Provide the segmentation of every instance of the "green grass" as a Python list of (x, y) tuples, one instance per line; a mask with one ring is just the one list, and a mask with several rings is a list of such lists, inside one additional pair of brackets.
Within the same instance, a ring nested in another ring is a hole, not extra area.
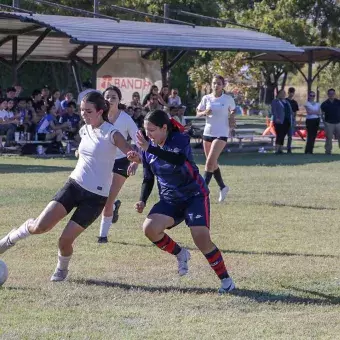
[[(332, 156), (322, 155), (323, 149), (320, 143), (314, 156), (298, 154), (279, 156), (268, 154), (227, 154), (221, 158), (223, 175), (231, 188), (227, 204), (217, 204), (218, 191), (215, 183), (211, 184), (212, 237), (224, 254), (225, 260), (238, 288), (232, 295), (220, 296), (216, 294), (219, 283), (203, 257), (195, 248), (188, 229), (182, 225), (169, 232), (181, 244), (191, 249), (190, 274), (182, 279), (176, 276), (176, 261), (169, 255), (152, 246), (139, 229), (144, 217), (134, 212), (133, 205), (137, 199), (140, 186), (141, 171), (127, 182), (119, 198), (123, 201), (119, 221), (111, 231), (108, 245), (97, 245), (96, 238), (99, 227), (99, 219), (77, 240), (70, 270), (69, 281), (59, 284), (50, 283), (49, 278), (55, 268), (58, 237), (67, 220), (63, 221), (50, 233), (25, 240), (2, 256), (9, 268), (10, 277), (0, 291), (0, 339), (246, 339), (340, 339), (340, 211), (339, 150)], [(0, 162), (0, 235), (40, 212), (54, 194), (63, 185), (76, 160), (42, 159), (11, 157), (1, 157)], [(204, 158), (198, 154), (197, 161), (202, 170)], [(148, 209), (158, 196), (153, 192)]]

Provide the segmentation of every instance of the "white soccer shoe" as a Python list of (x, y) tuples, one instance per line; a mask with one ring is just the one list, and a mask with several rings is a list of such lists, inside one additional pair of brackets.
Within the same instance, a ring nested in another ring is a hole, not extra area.
[(219, 294), (224, 294), (229, 292), (235, 289), (235, 285), (232, 279), (230, 277), (221, 280), (221, 286), (218, 291)]
[(68, 270), (63, 270), (56, 268), (56, 269), (51, 278), (50, 281), (54, 282), (58, 282), (63, 281), (67, 278), (68, 272)]
[(222, 202), (225, 200), (229, 191), (229, 187), (227, 186), (225, 186), (221, 191), (220, 189), (219, 200), (217, 200), (221, 203)]
[(16, 230), (17, 229), (14, 229), (10, 232), (4, 237), (0, 240), (0, 254), (2, 254), (10, 248), (14, 246), (16, 244), (11, 242), (9, 237), (12, 232)]
[(180, 276), (183, 276), (187, 274), (188, 272), (188, 261), (189, 261), (191, 257), (190, 253), (187, 249), (183, 248), (182, 248), (180, 252), (176, 255), (178, 263), (178, 272)]

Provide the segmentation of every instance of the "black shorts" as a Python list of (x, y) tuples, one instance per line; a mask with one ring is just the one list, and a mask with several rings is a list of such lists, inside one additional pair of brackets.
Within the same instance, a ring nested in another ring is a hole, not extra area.
[(173, 204), (163, 200), (160, 201), (154, 205), (148, 215), (159, 214), (168, 216), (174, 218), (174, 225), (168, 228), (168, 230), (184, 221), (190, 227), (201, 226), (205, 226), (210, 229), (210, 203), (209, 196), (199, 195), (201, 196), (195, 196), (184, 202), (173, 203)]
[(113, 169), (113, 173), (115, 173), (127, 178), (129, 177), (127, 173), (128, 168), (130, 164), (130, 162), (125, 156), (124, 158), (116, 159), (114, 165)]
[(75, 206), (77, 208), (70, 219), (81, 226), (81, 227), (86, 228), (92, 224), (101, 214), (107, 200), (107, 197), (101, 196), (91, 192), (83, 188), (73, 179), (69, 178), (63, 187), (56, 194), (52, 200), (58, 202), (63, 205), (66, 210), (68, 215)]
[(221, 140), (227, 142), (228, 138), (229, 137), (215, 137), (207, 136), (203, 135), (203, 141), (210, 142), (210, 143), (214, 141), (216, 139)]

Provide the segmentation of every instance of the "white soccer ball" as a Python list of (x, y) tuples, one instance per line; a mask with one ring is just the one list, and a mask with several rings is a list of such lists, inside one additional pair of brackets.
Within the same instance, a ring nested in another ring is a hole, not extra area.
[(8, 277), (8, 269), (6, 263), (0, 260), (0, 286), (2, 286), (6, 281)]

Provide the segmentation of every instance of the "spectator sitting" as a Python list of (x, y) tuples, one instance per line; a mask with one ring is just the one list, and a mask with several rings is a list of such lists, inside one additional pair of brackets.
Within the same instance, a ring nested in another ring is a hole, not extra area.
[(17, 116), (20, 120), (20, 127), (21, 125), (23, 131), (26, 132), (34, 133), (33, 124), (32, 117), (33, 119), (33, 114), (31, 110), (28, 110), (27, 103), (29, 101), (32, 103), (32, 101), (24, 98), (18, 98), (17, 100), (18, 102), (16, 112), (17, 110)]
[(71, 102), (67, 104), (67, 111), (64, 115), (60, 117), (59, 123), (64, 124), (68, 123), (69, 121), (70, 126), (66, 126), (66, 132), (68, 139), (75, 139), (76, 135), (77, 135), (80, 128), (80, 121), (81, 119), (79, 115), (75, 113), (76, 109), (76, 105), (77, 106), (75, 102)]
[(152, 94), (146, 105), (144, 106), (144, 110), (147, 112), (153, 111), (155, 110), (162, 109), (162, 107), (159, 102), (158, 100), (159, 95), (157, 94)]
[(175, 88), (171, 90), (171, 93), (168, 99), (168, 105), (171, 106), (181, 106), (181, 99), (178, 95), (178, 89)]
[(140, 101), (140, 96), (138, 92), (134, 92), (132, 95), (132, 100), (130, 104), (130, 106), (134, 109), (138, 107), (138, 108), (142, 108), (142, 105)]
[(6, 96), (7, 100), (13, 99), (12, 100), (16, 97), (16, 89), (14, 87), (10, 87), (8, 88), (7, 88), (6, 92)]
[(178, 108), (178, 113), (177, 115), (179, 119), (179, 122), (184, 126), (186, 126), (187, 125), (184, 116), (186, 108), (186, 106), (182, 105)]
[(176, 121), (180, 122), (180, 120), (178, 116), (178, 107), (176, 106), (171, 106), (170, 109), (169, 113), (171, 118), (175, 119)]
[(16, 114), (16, 104), (14, 100), (15, 99), (8, 99), (7, 104), (7, 109), (8, 115), (13, 121), (16, 117), (17, 119)]
[(15, 86), (14, 84), (15, 91), (16, 89), (15, 98), (19, 98), (21, 94), (23, 89), (21, 85), (20, 84), (16, 84)]
[(169, 93), (169, 87), (167, 86), (163, 86), (160, 92), (160, 96), (161, 96), (165, 103), (168, 103)]
[[(14, 140), (14, 135), (17, 127), (16, 123), (18, 122), (14, 119), (14, 116), (10, 116), (10, 115), (7, 110), (7, 100), (3, 98), (4, 99), (0, 99), (0, 136), (5, 135), (6, 135), (6, 140), (5, 147), (7, 147), (11, 145), (11, 144)], [(2, 137), (1, 140), (0, 146), (2, 149)]]
[(46, 141), (55, 139), (57, 142), (61, 142), (62, 138), (62, 129), (68, 127), (66, 126), (70, 126), (70, 123), (62, 124), (58, 124), (56, 117), (56, 108), (54, 104), (51, 104), (48, 108), (46, 113), (40, 121), (37, 127), (36, 133), (37, 131), (38, 135), (38, 140), (43, 141), (47, 140)]
[(143, 117), (141, 108), (137, 107), (134, 110), (133, 119), (139, 129), (143, 128), (144, 121), (144, 117)]
[(50, 90), (48, 85), (46, 85), (42, 88), (41, 92), (41, 96), (43, 101), (44, 101), (45, 105), (48, 105), (49, 100), (50, 96)]
[(130, 107), (126, 107), (128, 108), (125, 110), (127, 114), (131, 117), (135, 116), (134, 115), (134, 108), (132, 106), (128, 106)]
[(61, 107), (61, 103), (60, 99), (61, 95), (60, 91), (58, 89), (54, 89), (52, 92), (52, 95), (49, 100), (49, 103), (54, 103), (56, 107), (57, 111), (57, 114), (60, 114), (62, 110)]
[(61, 102), (61, 109), (64, 113), (66, 111), (68, 103), (72, 102), (73, 100), (73, 94), (71, 92), (67, 92), (65, 95), (65, 99)]
[(33, 108), (34, 108), (36, 112), (38, 107), (41, 108), (42, 105), (44, 105), (44, 101), (42, 100), (41, 91), (36, 89), (32, 92)]
[(152, 85), (150, 89), (150, 91), (145, 97), (142, 104), (144, 108), (146, 107), (152, 96), (156, 96), (157, 94), (157, 99), (160, 105), (159, 106), (160, 109), (162, 109), (162, 106), (167, 106), (167, 104), (163, 99), (158, 92), (158, 88), (156, 85)]

